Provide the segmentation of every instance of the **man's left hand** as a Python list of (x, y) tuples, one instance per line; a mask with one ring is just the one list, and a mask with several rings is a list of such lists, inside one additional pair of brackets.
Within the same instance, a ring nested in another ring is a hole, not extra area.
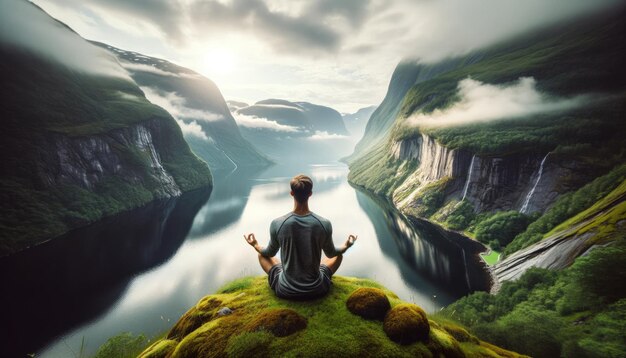
[(254, 233), (251, 233), (246, 236), (245, 234), (244, 237), (244, 238), (248, 244), (256, 248), (256, 247), (258, 244), (258, 243), (255, 237)]

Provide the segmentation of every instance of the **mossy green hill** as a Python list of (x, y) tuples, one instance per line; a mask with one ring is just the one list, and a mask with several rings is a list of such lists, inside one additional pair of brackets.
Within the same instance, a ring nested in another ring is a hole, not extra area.
[[(394, 342), (385, 333), (393, 322), (396, 330), (412, 323), (394, 322), (365, 319), (350, 312), (346, 304), (350, 296), (359, 289), (372, 288), (384, 293), (390, 302), (392, 316), (402, 315), (402, 311), (408, 311), (419, 318), (420, 308), (401, 301), (395, 294), (370, 280), (335, 276), (333, 280), (334, 284), (329, 294), (323, 298), (311, 301), (288, 301), (275, 297), (264, 276), (242, 278), (226, 285), (215, 294), (204, 297), (181, 318), (163, 339), (156, 341), (142, 353), (140, 357), (162, 357), (279, 356), (324, 356), (463, 357), (519, 357), (520, 355), (479, 340), (464, 329), (446, 321), (428, 319), (429, 331), (422, 326), (418, 342), (407, 344), (407, 335), (400, 344)], [(233, 311), (228, 314), (223, 314), (225, 306)], [(425, 331), (428, 337), (423, 337)]]

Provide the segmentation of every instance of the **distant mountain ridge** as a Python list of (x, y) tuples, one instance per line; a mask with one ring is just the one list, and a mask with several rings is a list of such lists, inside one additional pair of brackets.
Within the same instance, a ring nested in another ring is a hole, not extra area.
[(365, 129), (370, 118), (375, 111), (379, 106), (372, 105), (367, 107), (361, 108), (354, 113), (346, 113), (342, 114), (342, 118), (347, 129), (350, 133), (353, 138), (357, 138), (360, 140), (363, 136)]
[(325, 132), (330, 134), (347, 135), (348, 131), (346, 130), (345, 125), (339, 112), (329, 107), (314, 104), (307, 102), (293, 102), (281, 99), (267, 99), (259, 101), (252, 105), (236, 109), (236, 113), (261, 118), (265, 118), (283, 125), (299, 128), (303, 135), (312, 134), (315, 132)]
[(239, 103), (230, 104), (243, 136), (275, 161), (324, 163), (322, 162), (335, 161), (351, 152), (352, 148), (351, 140), (340, 113), (332, 108), (306, 102), (294, 102), (282, 99), (266, 99), (241, 108)]
[(242, 137), (227, 104), (216, 85), (212, 81), (192, 70), (172, 63), (166, 60), (144, 55), (137, 52), (123, 50), (103, 43), (91, 42), (114, 54), (131, 76), (142, 88), (150, 101), (166, 109), (179, 121), (186, 139), (195, 153), (203, 159), (214, 169), (233, 169), (239, 166), (256, 166), (269, 164), (269, 160), (252, 145)]

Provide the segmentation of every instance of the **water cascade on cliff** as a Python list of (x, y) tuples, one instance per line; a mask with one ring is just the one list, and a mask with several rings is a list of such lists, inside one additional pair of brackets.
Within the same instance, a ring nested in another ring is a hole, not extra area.
[(466, 197), (470, 182), (472, 172), (474, 164), (475, 159), (475, 155), (473, 155), (470, 164), (470, 168), (469, 166), (466, 182), (464, 186), (463, 195), (461, 201), (464, 201)]
[(550, 153), (547, 153), (545, 157), (541, 161), (538, 173), (537, 178), (532, 188), (528, 193), (522, 206), (520, 210), (520, 213), (527, 213), (528, 209), (528, 206), (541, 178), (543, 171), (544, 164), (547, 158)]

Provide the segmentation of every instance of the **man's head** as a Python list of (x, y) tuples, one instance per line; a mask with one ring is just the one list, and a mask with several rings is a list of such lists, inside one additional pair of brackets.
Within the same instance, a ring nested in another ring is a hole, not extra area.
[(292, 178), (290, 182), (291, 194), (298, 203), (303, 203), (307, 202), (312, 193), (313, 183), (310, 177), (300, 174)]

